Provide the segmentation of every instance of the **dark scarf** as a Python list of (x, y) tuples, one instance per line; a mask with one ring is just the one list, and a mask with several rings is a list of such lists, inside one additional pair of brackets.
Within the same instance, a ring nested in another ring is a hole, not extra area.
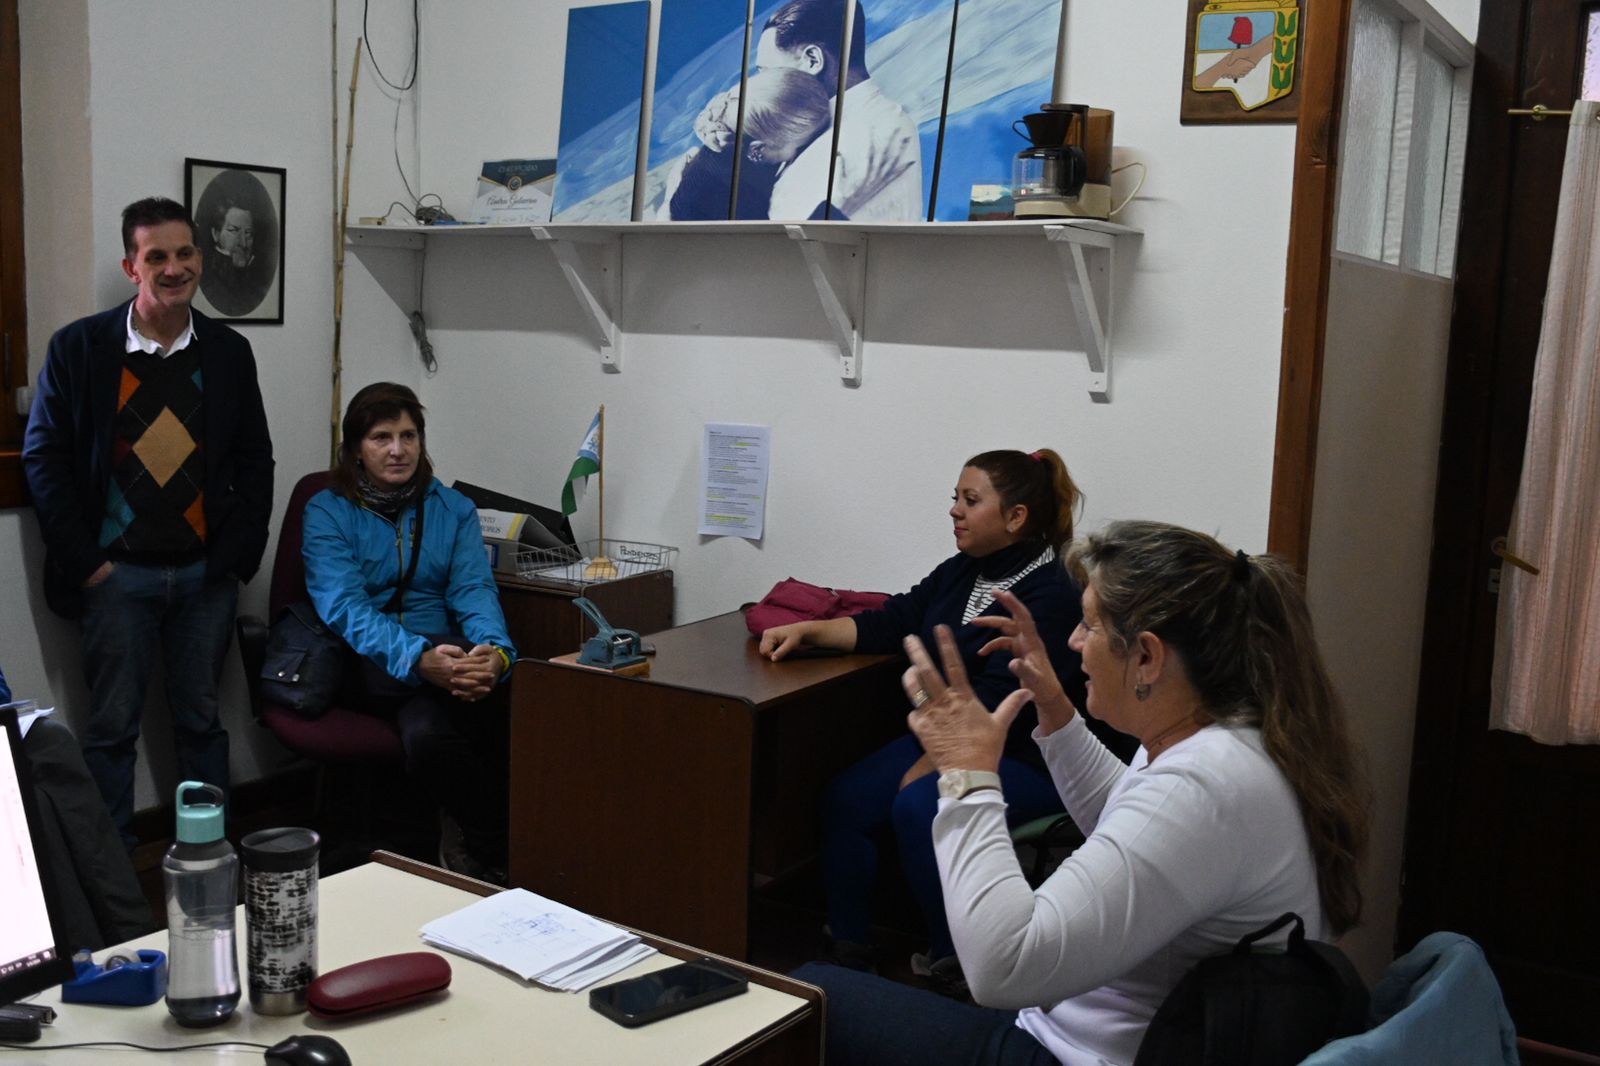
[(369, 479), (364, 468), (358, 465), (356, 471), (356, 482), (358, 494), (362, 503), (371, 510), (392, 520), (412, 504), (423, 488), (415, 476), (405, 485), (395, 489), (384, 489), (377, 486)]

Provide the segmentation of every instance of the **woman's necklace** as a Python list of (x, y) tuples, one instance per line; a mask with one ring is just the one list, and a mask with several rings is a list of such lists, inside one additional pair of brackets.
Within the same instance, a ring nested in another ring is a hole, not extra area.
[(1196, 732), (1206, 724), (1204, 720), (1197, 711), (1182, 718), (1143, 743), (1147, 753), (1147, 762), (1153, 761), (1159, 752)]

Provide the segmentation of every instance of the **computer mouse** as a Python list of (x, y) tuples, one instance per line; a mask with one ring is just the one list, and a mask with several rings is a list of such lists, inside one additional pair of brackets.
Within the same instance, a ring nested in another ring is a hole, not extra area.
[(265, 1062), (279, 1066), (351, 1066), (351, 1060), (344, 1047), (331, 1037), (313, 1034), (295, 1034), (266, 1049), (264, 1054)]

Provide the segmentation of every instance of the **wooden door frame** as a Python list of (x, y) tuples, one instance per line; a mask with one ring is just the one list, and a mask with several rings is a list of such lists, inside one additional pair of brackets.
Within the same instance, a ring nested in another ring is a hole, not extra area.
[(0, 187), (16, 190), (18, 194), (0, 198), (0, 307), (0, 334), (10, 351), (4, 373), (9, 374), (9, 381), (0, 381), (0, 508), (21, 506), (28, 502), (20, 461), (21, 436), (24, 419), (14, 412), (14, 389), (29, 385), (22, 195), (20, 81), (20, 42), (17, 0), (0, 0)]
[(1328, 299), (1334, 247), (1334, 218), (1351, 0), (1318, 0), (1304, 13), (1297, 92), (1302, 93), (1295, 147), (1285, 291), (1279, 392), (1267, 548), (1305, 572), (1309, 550)]

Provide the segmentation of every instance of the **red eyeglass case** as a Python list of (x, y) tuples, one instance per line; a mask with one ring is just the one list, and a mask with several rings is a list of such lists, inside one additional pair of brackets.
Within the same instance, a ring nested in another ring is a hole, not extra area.
[(307, 1005), (312, 1014), (323, 1019), (342, 1019), (390, 1009), (422, 1000), (448, 989), (452, 971), (446, 958), (428, 952), (411, 952), (370, 959), (327, 972), (314, 980), (307, 990)]

